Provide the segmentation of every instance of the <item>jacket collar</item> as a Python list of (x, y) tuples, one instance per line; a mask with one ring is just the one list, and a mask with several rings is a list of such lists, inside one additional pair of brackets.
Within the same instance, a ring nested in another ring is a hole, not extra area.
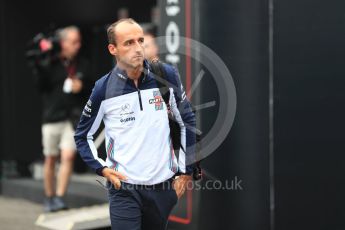
[[(125, 81), (129, 79), (130, 80), (128, 76), (127, 75), (126, 71), (120, 68), (116, 65), (113, 70), (112, 73), (112, 75), (114, 75), (118, 78)], [(143, 73), (141, 77), (140, 75), (141, 81), (142, 82), (143, 82), (147, 79), (146, 78), (150, 73), (151, 72), (149, 63), (145, 58), (143, 65)]]

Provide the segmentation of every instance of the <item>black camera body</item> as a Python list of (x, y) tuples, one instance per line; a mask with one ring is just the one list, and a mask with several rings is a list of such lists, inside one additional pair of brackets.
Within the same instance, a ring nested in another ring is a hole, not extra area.
[(28, 47), (28, 48), (25, 55), (28, 61), (33, 61), (38, 63), (38, 64), (42, 62), (50, 62), (58, 56), (61, 50), (60, 44), (60, 40), (56, 32), (52, 32), (51, 35), (48, 36), (43, 33), (39, 33), (29, 42)]

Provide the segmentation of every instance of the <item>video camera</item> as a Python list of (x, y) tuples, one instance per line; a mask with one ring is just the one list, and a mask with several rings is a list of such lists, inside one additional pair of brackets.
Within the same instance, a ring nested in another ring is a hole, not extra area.
[(57, 57), (61, 49), (60, 44), (60, 40), (58, 36), (57, 37), (57, 32), (52, 32), (48, 34), (50, 35), (46, 35), (43, 33), (38, 33), (28, 44), (28, 48), (25, 55), (28, 60), (28, 61), (32, 61), (41, 62), (46, 61), (50, 62), (53, 59)]

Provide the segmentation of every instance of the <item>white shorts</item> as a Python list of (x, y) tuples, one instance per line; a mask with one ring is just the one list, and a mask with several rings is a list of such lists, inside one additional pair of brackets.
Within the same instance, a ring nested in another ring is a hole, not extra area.
[(71, 150), (75, 152), (76, 148), (74, 138), (74, 132), (72, 124), (70, 121), (64, 121), (60, 122), (48, 123), (42, 125), (42, 138), (43, 152), (45, 156), (56, 156), (59, 154), (60, 150)]

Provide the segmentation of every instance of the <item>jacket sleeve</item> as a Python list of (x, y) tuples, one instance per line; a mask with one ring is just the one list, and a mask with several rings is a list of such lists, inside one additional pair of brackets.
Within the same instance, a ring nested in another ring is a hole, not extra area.
[(82, 98), (87, 98), (90, 94), (90, 92), (93, 86), (94, 82), (94, 81), (92, 78), (92, 74), (89, 61), (87, 59), (81, 58), (80, 57), (80, 61), (78, 63), (79, 67), (78, 65), (77, 78), (79, 74), (80, 75), (82, 76), (79, 78), (82, 82), (82, 88), (79, 94), (81, 97)]
[[(196, 119), (191, 104), (186, 96), (186, 93), (181, 82), (179, 74), (176, 68), (166, 65), (167, 80), (170, 82), (173, 89), (174, 94), (171, 94), (170, 100), (172, 111), (176, 120), (179, 124), (181, 129), (181, 148), (179, 152), (179, 172), (181, 173), (192, 174), (194, 170), (195, 166), (196, 158), (195, 154), (196, 136)], [(176, 102), (176, 106), (174, 105)]]
[(46, 58), (47, 59), (40, 60), (36, 60), (36, 59), (28, 61), (28, 65), (31, 69), (33, 74), (34, 80), (35, 85), (40, 92), (44, 92), (49, 91), (53, 88), (53, 86), (50, 79), (51, 71), (51, 65), (50, 61)]
[(102, 106), (102, 102), (104, 99), (104, 90), (102, 90), (102, 85), (96, 82), (96, 84), (92, 91), (90, 98), (85, 106), (83, 111), (78, 125), (74, 136), (77, 148), (78, 151), (81, 157), (87, 164), (90, 167), (99, 175), (102, 176), (101, 171), (106, 165), (104, 160), (98, 157), (98, 152), (93, 140), (94, 139), (93, 135), (95, 134), (99, 127), (104, 116)]

